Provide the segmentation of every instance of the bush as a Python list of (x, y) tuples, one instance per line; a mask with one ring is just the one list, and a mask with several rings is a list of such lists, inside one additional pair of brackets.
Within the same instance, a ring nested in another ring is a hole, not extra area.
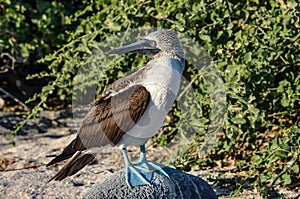
[[(59, 48), (66, 42), (68, 37), (65, 32), (69, 30), (73, 30), (73, 26), (76, 26), (76, 22), (70, 20), (69, 16), (73, 14), (78, 9), (83, 7), (82, 3), (76, 1), (76, 0), (66, 3), (55, 1), (40, 1), (36, 2), (26, 1), (17, 1), (3, 0), (0, 8), (1, 14), (0, 19), (1, 23), (0, 27), (2, 31), (0, 33), (0, 52), (6, 52), (12, 55), (17, 56), (27, 57), (31, 54), (41, 57)], [(71, 27), (71, 22), (73, 22)]]
[[(55, 1), (17, 1), (3, 0), (0, 6), (0, 45), (0, 86), (21, 101), (25, 101), (29, 96), (41, 89), (41, 87), (47, 83), (51, 77), (45, 78), (46, 72), (42, 79), (26, 79), (27, 75), (41, 72), (42, 71), (48, 71), (47, 66), (36, 62), (37, 60), (55, 50), (61, 48), (63, 44), (67, 42), (68, 35), (65, 34), (66, 31), (74, 31), (78, 24), (78, 21), (71, 21), (69, 17), (78, 9), (83, 7), (82, 2), (72, 1), (66, 3)], [(8, 99), (6, 104), (11, 103)]]

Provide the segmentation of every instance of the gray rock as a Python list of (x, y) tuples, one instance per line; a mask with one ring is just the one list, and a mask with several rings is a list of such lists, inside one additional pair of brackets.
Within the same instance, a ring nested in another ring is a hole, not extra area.
[(202, 179), (198, 177), (185, 173), (175, 169), (166, 166), (163, 168), (170, 176), (170, 178), (155, 172), (153, 175), (151, 185), (140, 186), (136, 186), (131, 188), (126, 184), (124, 171), (120, 171), (111, 176), (102, 183), (101, 184), (97, 184), (88, 191), (84, 198), (89, 199), (101, 199), (105, 198), (118, 199), (157, 199), (155, 198), (164, 199), (213, 199), (217, 198), (215, 193), (209, 184)]

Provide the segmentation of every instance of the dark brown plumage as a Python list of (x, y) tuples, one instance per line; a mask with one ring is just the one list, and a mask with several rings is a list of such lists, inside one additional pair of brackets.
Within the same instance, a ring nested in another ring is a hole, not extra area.
[(83, 120), (77, 136), (64, 150), (63, 152), (46, 165), (49, 166), (58, 162), (71, 158), (61, 170), (53, 177), (48, 181), (55, 180), (61, 180), (68, 176), (73, 175), (89, 163), (95, 158), (96, 154), (92, 152), (92, 149), (110, 144), (114, 146), (120, 141), (124, 133), (131, 129), (137, 122), (144, 113), (150, 100), (150, 94), (143, 86), (139, 85), (129, 86), (123, 90), (117, 86), (123, 82), (122, 86), (124, 86), (124, 78), (112, 85), (102, 94), (89, 111)]

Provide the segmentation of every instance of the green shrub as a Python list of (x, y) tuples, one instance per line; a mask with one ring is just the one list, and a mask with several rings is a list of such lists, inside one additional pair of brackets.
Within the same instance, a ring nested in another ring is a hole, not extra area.
[(0, 52), (6, 52), (12, 55), (17, 56), (27, 57), (31, 54), (41, 57), (61, 47), (63, 43), (65, 43), (68, 37), (64, 31), (73, 30), (74, 23), (70, 27), (71, 21), (69, 17), (78, 9), (83, 7), (82, 3), (76, 1), (76, 0), (66, 3), (55, 1), (40, 1), (36, 2), (26, 1), (18, 1), (2, 0), (0, 9), (1, 13), (0, 18), (0, 29), (4, 31), (0, 31)]

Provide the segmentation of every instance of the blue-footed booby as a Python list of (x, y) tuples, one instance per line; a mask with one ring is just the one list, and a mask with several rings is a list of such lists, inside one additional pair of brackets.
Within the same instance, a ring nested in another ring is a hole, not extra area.
[[(172, 31), (168, 30), (159, 30), (151, 33), (143, 39), (134, 43), (114, 49), (107, 53), (112, 54), (137, 53), (153, 57), (146, 65), (137, 71), (114, 82), (100, 95), (83, 120), (78, 130), (76, 138), (64, 149), (62, 153), (47, 164), (47, 166), (71, 158), (56, 175), (49, 180), (61, 180), (76, 173), (94, 159), (100, 148), (109, 144), (119, 147), (122, 151), (124, 157), (126, 170), (126, 181), (129, 187), (150, 184), (154, 170), (168, 177), (168, 173), (162, 169), (160, 165), (154, 162), (147, 161), (146, 157), (145, 144), (160, 128), (177, 95), (180, 85), (180, 81), (184, 65), (184, 54), (182, 45), (176, 34)], [(126, 147), (131, 145), (140, 146), (140, 159), (136, 162), (132, 163), (129, 159), (127, 154)]]

